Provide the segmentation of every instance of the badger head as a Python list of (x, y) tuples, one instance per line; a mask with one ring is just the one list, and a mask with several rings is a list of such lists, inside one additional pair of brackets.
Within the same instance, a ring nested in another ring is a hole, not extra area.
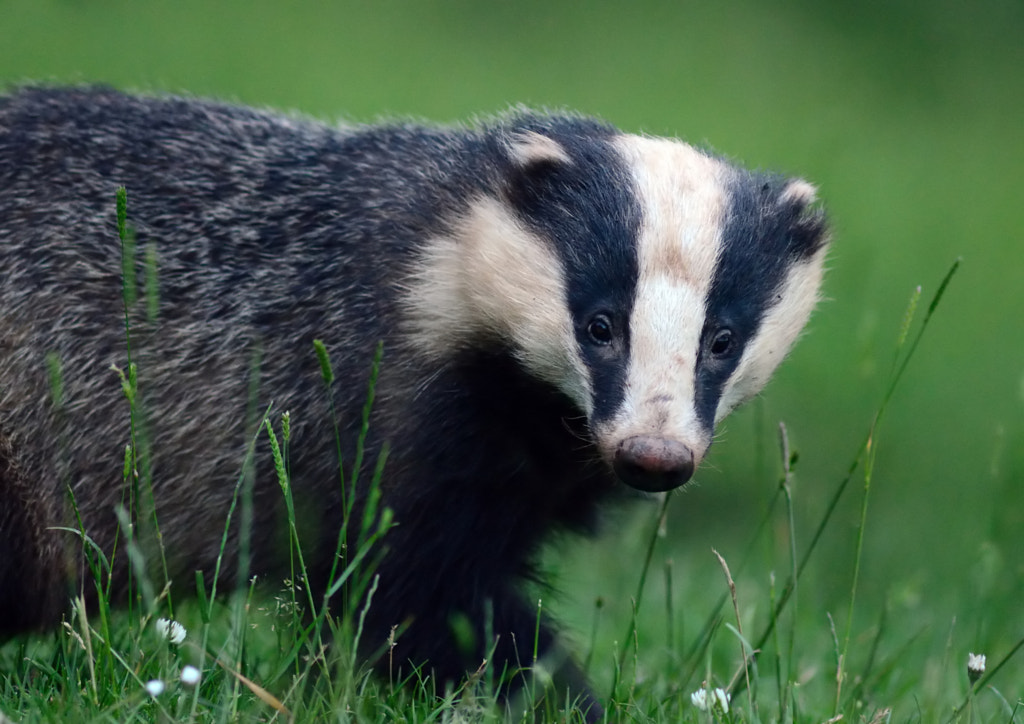
[(823, 215), (813, 208), (816, 193), (808, 182), (746, 171), (678, 141), (625, 135), (590, 120), (528, 116), (491, 134), (495, 172), (490, 188), (474, 197), (446, 234), (428, 244), (416, 280), (412, 311), (421, 349), (437, 356), (484, 338), (504, 344), (530, 374), (558, 388), (585, 414), (594, 445), (622, 482), (645, 491), (664, 491), (686, 483), (708, 450), (717, 421), (762, 389), (803, 328), (817, 300), (827, 240)]

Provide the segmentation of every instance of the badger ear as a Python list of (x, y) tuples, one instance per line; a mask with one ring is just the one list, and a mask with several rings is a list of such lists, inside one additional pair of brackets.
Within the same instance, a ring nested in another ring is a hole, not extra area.
[(528, 130), (514, 133), (508, 140), (506, 146), (509, 158), (516, 167), (525, 173), (529, 173), (555, 166), (572, 165), (572, 159), (561, 144), (550, 137), (535, 131)]
[(564, 146), (553, 138), (533, 130), (516, 131), (505, 139), (504, 144), (508, 164), (505, 169), (505, 190), (506, 199), (510, 205), (524, 211), (532, 208), (541, 203), (551, 185), (557, 178), (560, 170), (572, 165), (572, 160)]
[(790, 179), (779, 195), (778, 203), (789, 218), (789, 233), (792, 251), (800, 257), (812, 256), (829, 242), (829, 236), (826, 215), (817, 203), (817, 190), (813, 185), (802, 179)]

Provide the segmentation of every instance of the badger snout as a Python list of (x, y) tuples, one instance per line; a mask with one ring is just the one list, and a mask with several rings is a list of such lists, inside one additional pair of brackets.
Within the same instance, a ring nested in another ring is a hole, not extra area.
[(650, 435), (635, 435), (621, 441), (615, 452), (613, 463), (614, 472), (622, 482), (634, 488), (648, 492), (661, 492), (673, 489), (686, 483), (693, 474), (695, 466), (695, 456), (690, 447), (676, 440)]

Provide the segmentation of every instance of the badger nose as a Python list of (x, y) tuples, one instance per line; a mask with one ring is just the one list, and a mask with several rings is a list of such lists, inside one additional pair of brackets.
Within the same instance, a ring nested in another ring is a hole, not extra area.
[(634, 488), (649, 492), (660, 492), (673, 489), (687, 482), (694, 472), (694, 455), (689, 447), (677, 441), (653, 436), (638, 435), (624, 439), (619, 445), (614, 455), (613, 468), (615, 473), (622, 482)]

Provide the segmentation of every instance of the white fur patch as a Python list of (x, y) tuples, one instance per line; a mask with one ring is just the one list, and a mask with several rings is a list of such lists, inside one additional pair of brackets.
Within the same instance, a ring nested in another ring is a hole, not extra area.
[(619, 441), (636, 434), (668, 438), (684, 443), (692, 450), (697, 464), (711, 443), (710, 434), (699, 422), (694, 404), (694, 374), (705, 313), (704, 305), (721, 246), (721, 232), (727, 205), (724, 164), (679, 141), (623, 136), (617, 146), (634, 173), (644, 221), (638, 244), (640, 277), (630, 325), (631, 353), (623, 402), (615, 417), (594, 429), (604, 456), (611, 457)]
[(484, 197), (473, 203), (463, 217), (457, 221), (453, 235), (432, 239), (426, 246), (418, 269), (408, 282), (407, 307), (412, 342), (422, 353), (439, 360), (462, 348), (484, 342), (511, 344), (514, 354), (531, 374), (560, 388), (589, 415), (592, 410), (590, 385), (586, 370), (577, 353), (572, 321), (566, 305), (565, 281), (561, 264), (544, 242), (526, 229), (500, 201)]

